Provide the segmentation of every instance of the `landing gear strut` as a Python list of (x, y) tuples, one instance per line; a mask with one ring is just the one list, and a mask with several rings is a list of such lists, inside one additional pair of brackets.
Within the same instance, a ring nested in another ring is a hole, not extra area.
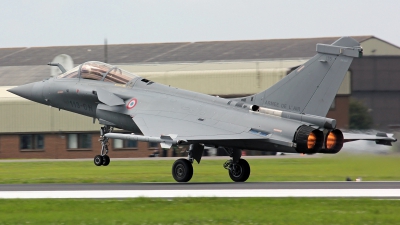
[(236, 182), (243, 182), (245, 181), (249, 178), (250, 174), (250, 166), (246, 160), (240, 158), (241, 156), (241, 150), (239, 149), (225, 149), (226, 151), (232, 159), (229, 160), (224, 163), (223, 167), (229, 171), (229, 175), (232, 180)]
[(113, 128), (113, 127), (106, 125), (102, 127), (101, 128), (100, 133), (100, 137), (99, 141), (101, 142), (102, 149), (101, 147), (101, 154), (94, 157), (94, 164), (97, 166), (105, 166), (109, 165), (110, 161), (110, 157), (106, 154), (108, 154), (108, 145), (109, 145), (108, 141), (109, 139), (103, 135), (112, 132)]

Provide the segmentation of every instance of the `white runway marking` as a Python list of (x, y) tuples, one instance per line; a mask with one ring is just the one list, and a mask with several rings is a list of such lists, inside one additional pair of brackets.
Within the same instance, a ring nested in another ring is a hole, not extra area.
[(264, 189), (244, 189), (228, 190), (223, 190), (108, 190), (100, 191), (96, 190), (90, 191), (0, 191), (0, 199), (68, 199), (76, 199), (80, 198), (85, 199), (110, 198), (135, 198), (139, 197), (162, 198), (189, 197), (400, 197), (400, 189)]

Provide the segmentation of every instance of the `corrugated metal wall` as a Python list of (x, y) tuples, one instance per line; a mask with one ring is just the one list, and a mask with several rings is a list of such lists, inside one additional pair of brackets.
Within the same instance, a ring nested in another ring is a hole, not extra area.
[(153, 81), (192, 91), (215, 95), (240, 95), (253, 94), (261, 91), (269, 87), (284, 77), (287, 73), (287, 69), (274, 69), (252, 70), (249, 69), (245, 70), (223, 70), (215, 71), (211, 70), (203, 71), (180, 71), (144, 73), (138, 73), (138, 75), (145, 77)]
[(376, 38), (371, 38), (367, 40), (360, 43), (362, 44), (364, 56), (399, 56), (400, 54), (400, 48), (389, 43)]
[[(274, 60), (272, 61), (231, 62), (216, 62), (194, 63), (158, 64), (147, 64), (125, 65), (119, 65), (121, 68), (156, 82), (180, 88), (212, 95), (233, 95), (237, 96), (258, 93), (268, 88), (284, 77), (292, 67), (299, 66), (308, 60)], [(348, 72), (339, 90), (338, 94), (345, 94), (347, 95), (351, 93), (350, 74)]]
[(91, 118), (65, 111), (58, 111), (58, 109), (25, 100), (21, 100), (16, 97), (14, 101), (10, 98), (6, 101), (1, 101), (0, 104), (0, 133), (33, 132), (53, 132), (84, 131), (96, 131), (100, 128), (99, 124), (93, 124)]
[(351, 67), (352, 73), (352, 97), (364, 103), (369, 108), (369, 112), (373, 118), (374, 124), (374, 128), (382, 130), (388, 130), (388, 125), (400, 125), (400, 119), (400, 57), (380, 56), (375, 57), (366, 57), (354, 60), (354, 61)]

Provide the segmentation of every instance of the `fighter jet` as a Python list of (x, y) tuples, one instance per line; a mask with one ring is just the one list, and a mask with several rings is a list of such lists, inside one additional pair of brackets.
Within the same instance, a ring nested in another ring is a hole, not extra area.
[[(160, 143), (162, 148), (169, 148), (173, 145), (189, 145), (188, 157), (176, 160), (172, 167), (172, 176), (178, 182), (188, 182), (192, 177), (194, 160), (200, 163), (203, 153), (204, 147), (216, 147), (223, 148), (231, 158), (223, 164), (234, 182), (244, 182), (250, 177), (250, 167), (247, 161), (241, 158), (241, 149), (278, 152), (313, 154), (317, 153), (330, 154), (338, 153), (345, 142), (359, 140), (370, 140), (382, 145), (389, 145), (397, 140), (383, 133), (372, 135), (346, 134), (337, 129), (335, 119), (325, 117), (353, 59), (362, 56), (362, 49), (357, 41), (349, 37), (342, 37), (330, 45), (316, 44), (316, 55), (293, 71), (273, 86), (258, 94), (236, 99), (227, 99), (180, 89), (151, 81), (114, 66), (100, 62), (86, 62), (66, 72), (62, 65), (49, 63), (53, 66), (58, 66), (63, 73), (59, 76), (13, 88), (8, 91), (17, 95), (39, 103), (87, 116), (99, 121), (102, 126), (100, 130), (100, 139), (102, 146), (100, 153), (94, 157), (94, 165), (99, 166), (107, 166), (110, 162), (107, 145), (110, 138)], [(119, 128), (130, 132), (130, 134), (113, 132), (113, 128)]]

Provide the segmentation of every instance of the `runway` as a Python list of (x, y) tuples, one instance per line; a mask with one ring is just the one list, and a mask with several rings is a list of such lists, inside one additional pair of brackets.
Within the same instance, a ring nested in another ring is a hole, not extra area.
[(400, 198), (400, 182), (261, 182), (233, 183), (140, 183), (118, 184), (14, 184), (10, 184), (0, 185), (0, 199), (30, 199), (53, 198), (126, 198), (149, 197), (167, 198), (180, 197), (368, 197), (391, 198)]

